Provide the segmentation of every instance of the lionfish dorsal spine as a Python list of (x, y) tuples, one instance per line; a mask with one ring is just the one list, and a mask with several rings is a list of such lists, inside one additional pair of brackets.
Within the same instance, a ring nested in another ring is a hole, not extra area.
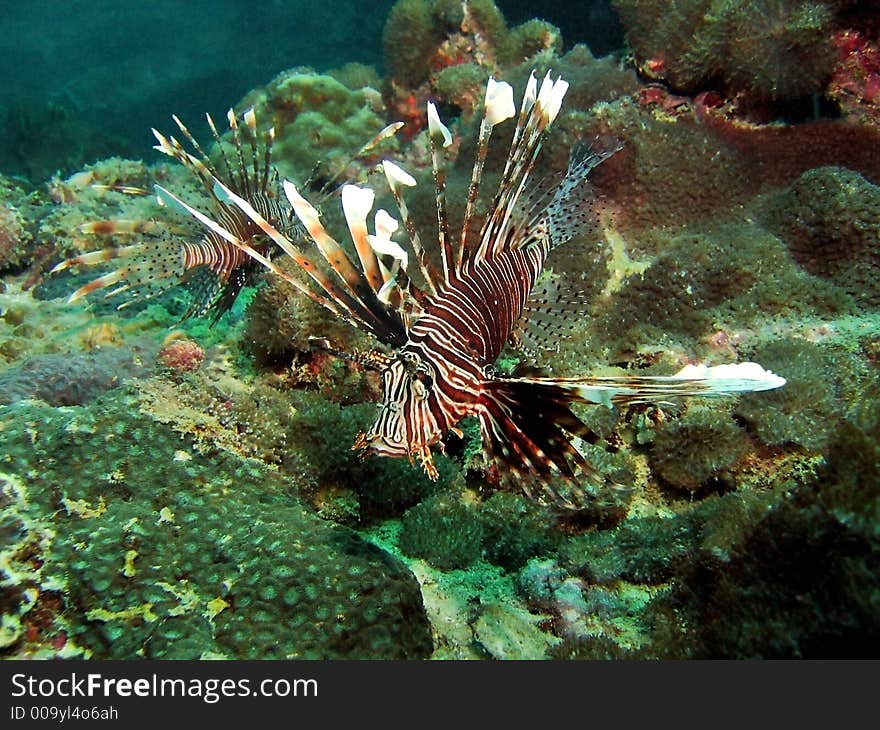
[(449, 147), (452, 143), (452, 136), (450, 131), (440, 120), (435, 105), (430, 100), (427, 105), (428, 130), (431, 149), (432, 168), (435, 191), (438, 243), (441, 256), (442, 272), (444, 284), (448, 286), (452, 277), (453, 254), (449, 237), (449, 224), (446, 200), (446, 175), (445, 162), (442, 158), (442, 150)]
[[(218, 130), (212, 116), (207, 112), (206, 120), (223, 164), (227, 179), (230, 185), (235, 185), (236, 183), (232, 168), (227, 155)], [(214, 177), (220, 177), (218, 174)]]
[(373, 190), (348, 184), (342, 187), (340, 195), (344, 216), (364, 274), (374, 293), (378, 293), (384, 283), (377, 256), (370, 242), (367, 227), (367, 217), (371, 211), (375, 200), (375, 194)]
[(524, 188), (541, 148), (544, 133), (557, 115), (569, 84), (560, 78), (553, 82), (548, 71), (539, 90), (535, 95), (535, 83), (531, 77), (522, 101), (517, 126), (500, 185), (491, 209), (491, 213), (481, 230), (478, 246), (473, 258), (476, 264), (498, 255), (508, 243), (508, 238), (505, 234), (519, 198)]
[(260, 177), (259, 160), (257, 140), (257, 132), (256, 115), (252, 106), (243, 112), (243, 118), (249, 131), (249, 140), (251, 148), (251, 163), (253, 174), (253, 182), (255, 186)]
[(238, 117), (235, 113), (234, 109), (230, 108), (227, 112), (227, 118), (229, 126), (233, 136), (233, 142), (238, 160), (238, 169), (240, 184), (240, 189), (245, 197), (251, 197), (253, 193), (250, 188), (249, 181), (239, 129)]
[(258, 212), (247, 200), (216, 179), (217, 189), (250, 219), (304, 271), (327, 296), (321, 295), (272, 263), (241, 240), (226, 239), (274, 273), (278, 274), (312, 299), (357, 328), (362, 329), (384, 342), (401, 343), (403, 335), (403, 328), (399, 316), (380, 301), (363, 273), (356, 268), (342, 248), (326, 231), (320, 222), (317, 210), (302, 197), (290, 181), (284, 180), (284, 190), (290, 204), (324, 259), (343, 285), (337, 285), (310, 256), (297, 247)]
[[(176, 114), (172, 114), (172, 119), (186, 139), (191, 144), (193, 148), (199, 155), (204, 166), (212, 175), (216, 174), (210, 159), (194, 136)], [(155, 135), (155, 130), (153, 130)]]
[(513, 97), (513, 87), (505, 82), (497, 82), (491, 76), (487, 84), (483, 115), (478, 133), (477, 150), (471, 176), (455, 266), (456, 273), (460, 276), (463, 269), (468, 247), (468, 242), (476, 201), (478, 197), (483, 170), (488, 153), (491, 134), (496, 125), (512, 117), (516, 113)]
[[(260, 214), (250, 203), (218, 180), (215, 180), (215, 186), (219, 193), (238, 207), (246, 215), (280, 248), (305, 271), (330, 298), (318, 294), (246, 243), (227, 231), (222, 234), (224, 238), (265, 267), (292, 285), (299, 291), (345, 320), (353, 323), (356, 316), (346, 296), (321, 269), (313, 259), (297, 247)], [(205, 222), (212, 229), (219, 224)], [(197, 219), (202, 220), (198, 214)]]
[(264, 133), (264, 154), (263, 171), (260, 183), (260, 190), (265, 195), (268, 190), (271, 162), (272, 149), (274, 144), (275, 136), (275, 128), (271, 127)]
[(394, 163), (385, 159), (382, 163), (383, 171), (390, 191), (397, 207), (427, 289), (427, 293), (432, 296), (436, 296), (438, 289), (438, 283), (440, 276), (431, 263), (423, 246), (417, 229), (409, 214), (408, 207), (403, 196), (403, 188), (416, 186), (416, 181), (410, 174)]

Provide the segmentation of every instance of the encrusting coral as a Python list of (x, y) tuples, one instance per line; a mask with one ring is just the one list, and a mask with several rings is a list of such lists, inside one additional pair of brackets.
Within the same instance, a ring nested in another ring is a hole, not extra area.
[(820, 346), (804, 340), (790, 339), (776, 341), (760, 347), (755, 354), (772, 363), (784, 364), (787, 372), (787, 386), (783, 392), (759, 402), (746, 396), (736, 405), (736, 412), (752, 424), (761, 440), (771, 446), (792, 442), (811, 450), (822, 450), (832, 441), (843, 412), (843, 405), (838, 396), (838, 373), (831, 355)]
[(658, 427), (652, 446), (652, 464), (658, 477), (671, 487), (694, 493), (710, 481), (731, 487), (730, 472), (749, 448), (746, 432), (737, 425), (730, 410), (714, 405), (710, 407), (693, 403), (680, 418), (670, 418)]
[(684, 0), (670, 4), (648, 0), (614, 0), (627, 32), (627, 38), (644, 73), (654, 78), (667, 80), (678, 90), (694, 92), (713, 85), (731, 96), (741, 93), (759, 102), (795, 99), (822, 90), (830, 77), (835, 59), (831, 38), (835, 8), (842, 3), (805, 0)]
[(763, 224), (786, 242), (791, 255), (798, 264), (811, 274), (833, 282), (858, 301), (871, 305), (880, 304), (880, 188), (855, 171), (837, 167), (817, 167), (805, 172), (786, 189), (779, 192), (765, 203), (761, 212)]
[(431, 652), (431, 640), (417, 585), (405, 567), (343, 527), (331, 527), (298, 504), (288, 483), (258, 463), (219, 452), (207, 460), (193, 453), (192, 443), (141, 413), (133, 396), (118, 392), (89, 408), (58, 410), (30, 403), (5, 408), (0, 415), (6, 454), (4, 468), (29, 476), (26, 484), (31, 513), (64, 539), (49, 536), (42, 552), (42, 576), (54, 576), (62, 588), (60, 610), (70, 623), (70, 638), (96, 658), (195, 658), (213, 656), (232, 658), (378, 658), (417, 658)]

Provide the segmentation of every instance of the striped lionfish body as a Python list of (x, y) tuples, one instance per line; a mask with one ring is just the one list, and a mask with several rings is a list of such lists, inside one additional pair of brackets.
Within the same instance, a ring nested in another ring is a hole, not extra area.
[[(381, 164), (410, 244), (407, 250), (392, 239), (399, 222), (382, 208), (375, 213), (373, 234), (367, 229), (376, 194), (370, 189), (347, 184), (341, 191), (342, 207), (358, 259), (357, 265), (323, 227), (318, 212), (288, 180), (282, 186), (295, 214), (314, 243), (318, 257), (296, 245), (245, 198), (216, 178), (215, 195), (236, 206), (296, 263), (307, 278), (291, 276), (222, 223), (190, 210), (207, 228), (294, 285), (300, 292), (379, 340), (386, 349), (345, 356), (320, 339), (318, 345), (381, 372), (383, 394), (376, 423), (358, 437), (353, 448), (418, 461), (431, 478), (438, 477), (431, 450), (467, 416), (478, 418), (486, 458), (506, 473), (535, 475), (544, 480), (553, 473), (570, 477), (589, 467), (574, 438), (590, 433), (570, 407), (575, 403), (627, 404), (681, 395), (710, 395), (778, 387), (785, 381), (753, 363), (707, 368), (690, 367), (671, 377), (502, 377), (492, 368), (535, 292), (536, 284), (550, 251), (583, 231), (591, 220), (596, 197), (586, 179), (592, 169), (617, 150), (576, 155), (559, 183), (550, 186), (529, 181), (547, 129), (559, 111), (568, 83), (547, 75), (540, 87), (532, 74), (517, 113), (510, 85), (490, 79), (461, 234), (453, 243), (447, 218), (443, 150), (452, 137), (429, 102), (428, 115), (437, 203), (439, 268), (427, 254), (409, 214), (402, 192), (416, 181), (392, 161)], [(507, 162), (488, 216), (474, 240), (469, 240), (472, 216), (493, 127), (515, 116), (516, 125)], [(420, 287), (410, 276), (412, 258), (423, 282)]]
[[(76, 266), (115, 262), (115, 269), (78, 289), (69, 297), (72, 301), (107, 288), (107, 298), (126, 292), (121, 308), (141, 299), (152, 298), (182, 283), (188, 287), (194, 298), (184, 317), (210, 315), (215, 323), (232, 306), (243, 287), (254, 282), (262, 267), (241, 250), (209, 229), (196, 241), (189, 240), (154, 222), (98, 221), (83, 225), (82, 232), (106, 235), (154, 234), (135, 244), (92, 252), (61, 262), (52, 271), (57, 272)], [(195, 152), (191, 155), (175, 137), (167, 138), (153, 128), (158, 144), (155, 148), (183, 164), (201, 184), (211, 201), (214, 217), (240, 240), (247, 241), (257, 250), (268, 253), (272, 245), (259, 228), (238, 207), (216, 197), (214, 187), (216, 178), (245, 199), (279, 230), (290, 231), (290, 217), (280, 201), (280, 188), (277, 174), (270, 164), (275, 130), (271, 129), (259, 139), (253, 109), (243, 114), (245, 133), (241, 134), (238, 116), (230, 109), (227, 116), (235, 149), (232, 159), (225, 153), (216, 127), (209, 114), (207, 119), (220, 153), (220, 167), (215, 166), (183, 123), (174, 115), (174, 121)], [(160, 202), (190, 213), (189, 206), (157, 189)]]

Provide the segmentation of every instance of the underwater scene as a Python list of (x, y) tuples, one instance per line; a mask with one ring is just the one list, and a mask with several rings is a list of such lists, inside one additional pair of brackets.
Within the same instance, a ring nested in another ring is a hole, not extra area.
[(880, 12), (875, 0), (650, 0), (313, 2), (37, 0), (5, 8), (1, 42), (8, 60), (0, 92), (0, 656), (7, 659), (531, 659), (868, 658), (880, 655)]

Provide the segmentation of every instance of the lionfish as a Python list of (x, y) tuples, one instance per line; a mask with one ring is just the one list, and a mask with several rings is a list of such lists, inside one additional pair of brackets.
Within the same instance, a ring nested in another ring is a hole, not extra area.
[[(211, 313), (214, 323), (231, 307), (244, 286), (253, 283), (262, 268), (241, 250), (209, 230), (197, 242), (176, 235), (167, 228), (150, 221), (93, 221), (82, 226), (82, 232), (106, 235), (153, 235), (132, 245), (94, 251), (64, 261), (53, 268), (52, 273), (82, 265), (91, 266), (113, 261), (117, 268), (76, 290), (68, 299), (72, 302), (100, 290), (110, 289), (105, 296), (109, 298), (125, 292), (126, 298), (120, 309), (140, 299), (150, 299), (182, 283), (192, 292), (193, 300), (183, 318)], [(207, 120), (219, 151), (222, 172), (215, 166), (194, 137), (176, 115), (172, 119), (198, 156), (189, 153), (175, 137), (167, 138), (155, 129), (156, 149), (182, 163), (199, 182), (212, 203), (214, 216), (242, 240), (251, 242), (255, 249), (267, 254), (271, 245), (256, 225), (236, 207), (217, 197), (214, 192), (215, 179), (222, 179), (225, 185), (247, 199), (261, 215), (279, 229), (290, 232), (290, 218), (281, 201), (277, 172), (270, 166), (275, 129), (269, 129), (259, 144), (254, 111), (247, 110), (243, 116), (251, 149), (245, 150), (238, 116), (231, 109), (226, 116), (233, 136), (235, 158), (231, 162), (222, 145), (217, 127), (209, 114)], [(160, 205), (170, 202), (160, 194)]]
[[(577, 442), (591, 432), (571, 408), (574, 404), (628, 405), (678, 396), (704, 396), (773, 389), (786, 381), (754, 363), (714, 366), (689, 366), (672, 376), (568, 377), (521, 377), (502, 374), (493, 366), (524, 315), (535, 309), (536, 284), (551, 251), (583, 232), (591, 222), (598, 197), (586, 178), (617, 149), (575, 154), (562, 178), (553, 184), (531, 179), (547, 131), (559, 112), (568, 84), (547, 74), (540, 86), (532, 73), (517, 112), (510, 84), (489, 79), (460, 236), (452, 237), (447, 212), (443, 150), (453, 139), (430, 101), (427, 110), (436, 203), (438, 263), (429, 256), (406, 205), (403, 190), (416, 184), (415, 178), (389, 159), (380, 163), (410, 246), (407, 250), (392, 238), (400, 223), (382, 208), (375, 211), (372, 233), (367, 223), (377, 195), (371, 188), (348, 184), (341, 188), (341, 205), (357, 258), (357, 264), (323, 226), (318, 211), (288, 179), (281, 184), (288, 202), (319, 254), (299, 246), (240, 191), (214, 175), (213, 196), (229, 210), (236, 208), (299, 267), (305, 279), (284, 271), (225, 218), (214, 219), (178, 201), (208, 232), (286, 280), (302, 293), (354, 327), (373, 336), (385, 348), (351, 353), (339, 352), (326, 340), (314, 339), (316, 345), (381, 373), (382, 399), (374, 425), (358, 435), (352, 449), (416, 461), (432, 480), (438, 477), (431, 448), (443, 448), (447, 434), (463, 435), (458, 426), (467, 416), (478, 419), (485, 459), (506, 474), (533, 476), (546, 483), (554, 473), (569, 479), (592, 470)], [(475, 207), (494, 126), (516, 117), (514, 133), (497, 192), (478, 234), (473, 237)], [(422, 284), (411, 278), (411, 254)], [(160, 191), (168, 200), (177, 200), (169, 191)]]
[[(208, 228), (199, 240), (193, 241), (173, 233), (169, 227), (152, 222), (119, 220), (86, 222), (81, 228), (82, 232), (103, 235), (152, 235), (136, 244), (90, 252), (64, 261), (53, 268), (53, 273), (81, 265), (91, 266), (115, 261), (115, 270), (82, 286), (69, 296), (70, 303), (101, 290), (110, 289), (105, 296), (109, 298), (125, 292), (127, 298), (118, 308), (123, 308), (141, 299), (151, 299), (182, 283), (189, 289), (194, 299), (182, 318), (210, 315), (214, 324), (231, 308), (244, 287), (254, 284), (264, 268), (242, 250)], [(291, 237), (298, 226), (282, 199), (277, 170), (272, 164), (272, 151), (275, 134), (274, 128), (258, 134), (256, 116), (252, 107), (243, 113), (241, 121), (232, 109), (226, 113), (233, 144), (232, 159), (226, 153), (212, 115), (205, 115), (219, 153), (219, 166), (214, 164), (182, 121), (175, 114), (171, 117), (196, 154), (189, 153), (174, 136), (166, 137), (156, 130), (151, 130), (158, 143), (154, 148), (183, 164), (200, 184), (211, 202), (214, 218), (237, 238), (268, 257), (274, 247), (259, 227), (237, 207), (215, 193), (215, 180), (222, 180), (225, 186), (243, 198), (278, 230)], [(395, 132), (402, 125), (389, 125), (355, 153), (354, 160), (368, 153), (381, 141)], [(190, 215), (191, 207), (157, 187), (159, 203)], [(331, 191), (337, 176), (328, 179), (320, 188), (321, 195)], [(144, 192), (133, 187), (115, 188), (133, 194)]]

